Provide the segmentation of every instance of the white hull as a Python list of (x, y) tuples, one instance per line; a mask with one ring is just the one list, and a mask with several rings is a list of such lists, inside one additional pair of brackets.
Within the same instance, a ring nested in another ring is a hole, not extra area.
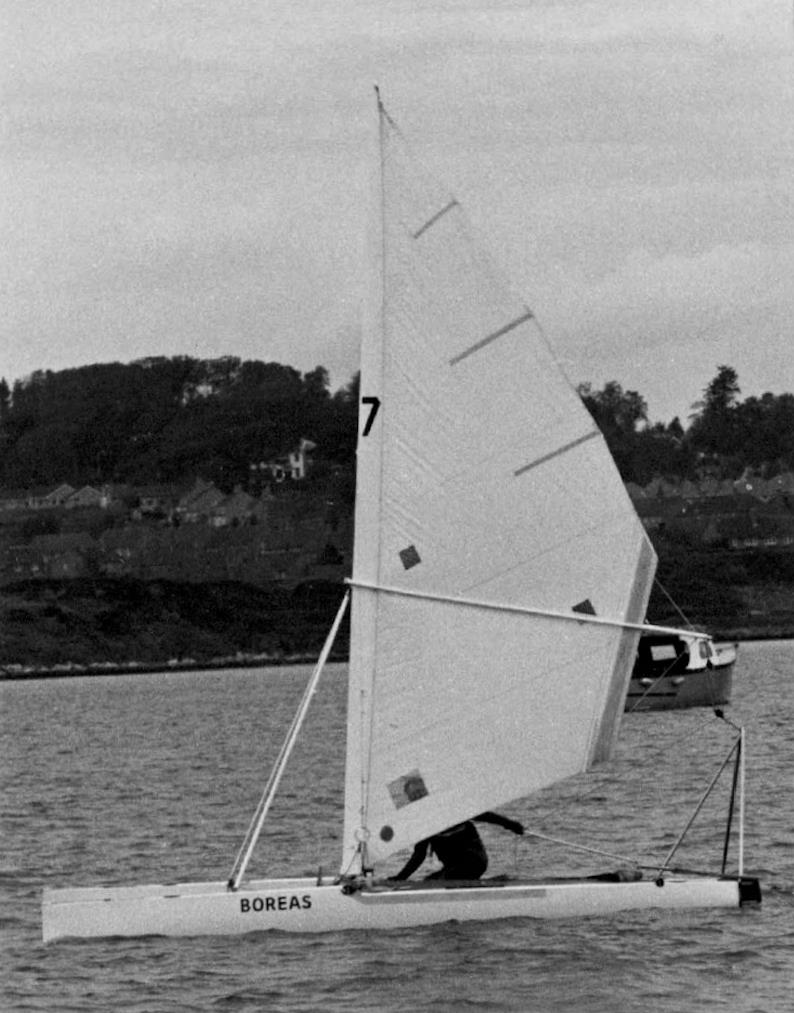
[(541, 882), (490, 882), (443, 888), (421, 884), (373, 887), (346, 894), (339, 885), (320, 885), (313, 879), (254, 880), (233, 893), (221, 882), (112, 888), (44, 890), (42, 914), (43, 938), (45, 942), (65, 937), (111, 937), (229, 935), (268, 930), (308, 933), (356, 929), (385, 930), (452, 921), (487, 920), (517, 917), (544, 919), (606, 915), (625, 910), (737, 907), (745, 900), (758, 900), (756, 881), (712, 878), (679, 878), (671, 875), (660, 887), (654, 881), (618, 882), (583, 880)]

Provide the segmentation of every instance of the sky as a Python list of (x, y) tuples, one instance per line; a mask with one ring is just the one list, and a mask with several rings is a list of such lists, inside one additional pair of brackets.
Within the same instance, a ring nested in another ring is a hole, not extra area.
[(281, 362), (305, 371), (324, 364), (336, 390), (357, 370), (376, 126), (374, 83), (420, 161), (457, 195), (492, 261), (535, 312), (572, 382), (617, 383), (646, 397), (651, 421), (685, 420), (722, 363), (737, 369), (742, 398), (794, 391), (794, 24), (791, 0), (434, 0), (58, 0), (2, 0), (3, 98), (0, 376), (11, 382), (35, 371), (160, 355), (223, 356)]

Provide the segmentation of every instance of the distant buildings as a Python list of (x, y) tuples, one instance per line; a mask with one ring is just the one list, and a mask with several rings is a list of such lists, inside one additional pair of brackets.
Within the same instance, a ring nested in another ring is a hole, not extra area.
[(643, 488), (631, 484), (626, 487), (647, 530), (683, 533), (708, 545), (722, 545), (733, 549), (794, 547), (794, 473), (786, 472), (767, 480), (747, 469), (739, 479), (726, 481), (707, 476), (698, 482), (657, 478)]
[[(172, 485), (73, 487), (65, 482), (52, 489), (0, 490), (0, 582), (31, 578), (103, 575), (192, 580), (296, 581), (315, 578), (340, 579), (351, 572), (353, 511), (328, 496), (324, 488), (304, 484), (312, 444), (304, 440), (294, 454), (265, 464), (266, 468), (285, 467), (284, 474), (267, 470), (273, 484), (252, 483), (254, 493), (238, 486), (228, 494), (209, 481), (198, 479), (187, 489)], [(706, 478), (700, 481), (655, 479), (644, 487), (628, 484), (628, 491), (647, 530), (680, 535), (694, 542), (737, 550), (763, 548), (794, 549), (794, 474), (787, 472), (768, 480), (747, 471), (735, 482)]]
[(228, 494), (209, 481), (198, 478), (189, 489), (173, 485), (74, 487), (63, 482), (54, 489), (0, 490), (0, 582), (35, 577), (80, 577), (94, 574), (190, 580), (230, 579), (260, 582), (314, 578), (339, 579), (349, 573), (352, 548), (352, 518), (340, 520), (340, 506), (322, 489), (305, 486), (313, 443), (303, 439), (293, 453), (266, 464), (268, 482), (254, 482), (255, 494), (238, 485)]

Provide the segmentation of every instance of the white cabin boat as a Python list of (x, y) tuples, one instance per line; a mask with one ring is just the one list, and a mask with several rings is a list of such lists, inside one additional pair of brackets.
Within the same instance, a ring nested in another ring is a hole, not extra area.
[[(608, 760), (616, 739), (655, 567), (655, 555), (598, 429), (559, 367), (529, 308), (502, 285), (473, 242), (459, 201), (417, 167), (398, 129), (378, 98), (380, 180), (372, 316), (363, 341), (348, 702), (345, 793), (340, 867), (334, 879), (246, 880), (245, 870), (347, 602), (343, 603), (228, 881), (149, 886), (46, 890), (43, 901), (43, 937), (233, 934), (266, 929), (307, 932), (404, 928), (449, 920), (577, 917), (648, 908), (734, 907), (759, 898), (758, 883), (743, 874), (742, 818), (738, 822), (737, 868), (703, 875), (680, 876), (671, 869), (672, 850), (649, 879), (622, 875), (591, 879), (394, 883), (382, 878), (389, 857), (447, 828)], [(740, 733), (730, 744), (740, 790), (743, 765)]]
[(717, 643), (680, 632), (676, 634), (653, 633), (643, 634), (640, 639), (626, 701), (626, 711), (666, 710), (694, 707), (715, 707), (729, 704), (731, 699), (733, 670), (737, 655), (737, 644)]

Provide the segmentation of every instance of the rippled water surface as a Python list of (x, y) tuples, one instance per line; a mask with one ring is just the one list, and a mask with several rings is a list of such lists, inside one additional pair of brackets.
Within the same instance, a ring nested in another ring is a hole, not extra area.
[[(763, 879), (764, 906), (734, 911), (630, 914), (595, 920), (451, 924), (405, 931), (297, 936), (269, 933), (227, 938), (66, 941), (44, 946), (40, 940), (40, 898), (43, 885), (131, 884), (226, 878), (270, 767), (306, 683), (307, 668), (64, 679), (0, 684), (3, 825), (0, 1008), (10, 1011), (301, 1011), (509, 1010), (534, 1011), (789, 1011), (794, 975), (794, 642), (742, 644), (729, 716), (748, 728), (746, 871)], [(668, 851), (732, 740), (732, 730), (705, 709), (678, 713), (625, 715), (617, 756), (609, 765), (509, 808), (534, 830), (651, 864)], [(334, 872), (338, 861), (344, 733), (345, 668), (328, 668), (250, 869), (253, 875)], [(596, 872), (615, 867), (616, 860), (484, 828), (493, 873)], [(725, 777), (675, 859), (682, 866), (720, 868), (729, 778)]]

